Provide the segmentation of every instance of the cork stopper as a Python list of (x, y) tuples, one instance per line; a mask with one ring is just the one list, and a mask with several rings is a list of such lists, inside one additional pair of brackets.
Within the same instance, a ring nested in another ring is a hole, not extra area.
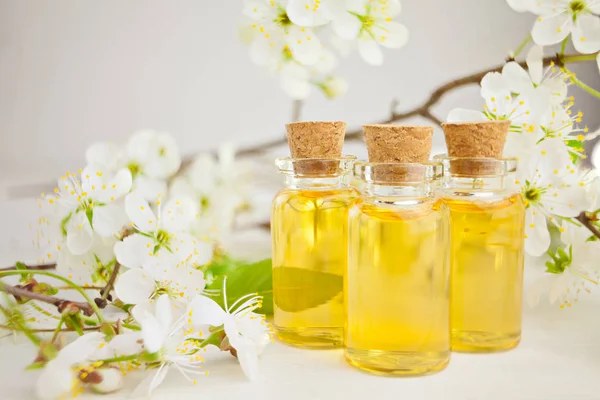
[[(391, 164), (400, 163), (426, 163), (429, 159), (432, 146), (433, 127), (423, 126), (379, 125), (364, 125), (363, 128), (370, 162)], [(418, 182), (424, 180), (424, 170), (390, 165), (376, 166), (375, 179), (382, 182)]]
[[(341, 158), (346, 128), (346, 123), (339, 121), (323, 122), (299, 122), (291, 123), (286, 125), (287, 135), (291, 156), (296, 159), (337, 159)], [(329, 163), (325, 162), (306, 160), (298, 163), (296, 167), (296, 172), (300, 174), (308, 175), (331, 174), (336, 172), (338, 166), (331, 162)]]
[(442, 124), (446, 140), (446, 144), (448, 149), (448, 156), (452, 158), (465, 158), (465, 160), (453, 160), (449, 163), (452, 174), (465, 175), (495, 175), (498, 171), (499, 164), (476, 159), (501, 159), (511, 121), (504, 120), (502, 121), (468, 122), (462, 123), (448, 123)]

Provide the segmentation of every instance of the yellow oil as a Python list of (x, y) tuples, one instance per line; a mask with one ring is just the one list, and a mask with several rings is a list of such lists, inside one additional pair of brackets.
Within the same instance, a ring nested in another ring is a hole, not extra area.
[(347, 323), (345, 340), (346, 358), (352, 365), (376, 374), (393, 375), (425, 375), (441, 370), (448, 364), (450, 355), (449, 276), (448, 220), (447, 209), (442, 202), (429, 199), (407, 199), (408, 207), (389, 206), (361, 200), (352, 208), (350, 218), (350, 244), (349, 267), (345, 283)]
[(518, 345), (521, 335), (524, 249), (524, 206), (519, 194), (498, 201), (489, 203), (451, 199), (444, 199), (450, 210), (451, 232), (451, 305), (452, 349), (456, 351), (471, 352), (490, 352), (508, 350)]
[(347, 266), (348, 245), (347, 241), (348, 215), (349, 206), (359, 194), (353, 187), (331, 190), (284, 190), (278, 194), (273, 203), (272, 215), (274, 315), (274, 330), (277, 337), (287, 344), (307, 348), (329, 348), (340, 347), (343, 343), (344, 312), (343, 307), (343, 279)]

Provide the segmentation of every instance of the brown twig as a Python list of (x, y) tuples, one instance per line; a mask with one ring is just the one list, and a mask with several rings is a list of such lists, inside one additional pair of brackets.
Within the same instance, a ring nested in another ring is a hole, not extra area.
[(588, 229), (599, 239), (600, 239), (600, 230), (597, 226), (593, 224), (593, 220), (588, 216), (588, 213), (584, 212), (582, 212), (576, 219), (580, 222)]
[[(426, 101), (418, 107), (402, 112), (396, 112), (398, 102), (395, 98), (392, 103), (392, 111), (390, 116), (386, 119), (374, 123), (385, 124), (394, 123), (414, 117), (421, 117), (426, 119), (437, 125), (441, 125), (442, 121), (438, 117), (433, 114), (432, 108), (439, 103), (446, 94), (460, 88), (474, 84), (479, 84), (485, 75), (492, 72), (500, 72), (505, 64), (487, 69), (450, 81), (434, 90)], [(286, 142), (285, 136), (277, 139), (254, 146), (241, 149), (238, 153), (239, 156), (251, 156), (260, 154), (269, 149), (284, 145)], [(571, 63), (583, 62), (583, 60), (568, 60), (578, 55), (573, 54), (561, 55), (556, 55), (544, 58), (544, 65), (548, 65), (552, 62), (559, 66), (564, 65), (564, 61)], [(346, 135), (346, 140), (353, 140), (362, 139), (362, 129), (348, 131)], [(526, 62), (519, 62), (522, 67), (527, 68)]]
[[(47, 328), (49, 329), (29, 329), (30, 332), (37, 333), (51, 333), (56, 332), (56, 329), (51, 329)], [(97, 331), (101, 329), (101, 326), (97, 326), (95, 327), (84, 327), (80, 329), (83, 331)], [(6, 325), (1, 325), (0, 323), (0, 329), (11, 330), (15, 330), (20, 331), (20, 329), (15, 329), (14, 327)], [(58, 332), (74, 332), (75, 330), (71, 328), (66, 328), (58, 330)]]
[[(28, 265), (25, 267), (29, 270), (51, 270), (56, 268), (56, 263), (50, 263), (48, 264), (43, 264), (30, 266)], [(19, 269), (15, 266), (10, 266), (12, 267), (0, 268), (0, 271), (10, 271)]]
[(110, 277), (105, 287), (101, 291), (100, 293), (102, 300), (106, 301), (110, 295), (110, 291), (114, 288), (114, 284), (119, 273), (120, 268), (120, 264), (116, 261)]
[(0, 282), (0, 290), (13, 295), (16, 297), (25, 298), (39, 301), (54, 305), (61, 313), (67, 307), (74, 306), (83, 312), (86, 316), (90, 316), (94, 314), (93, 308), (87, 302), (79, 302), (68, 300), (33, 292), (25, 289), (5, 284)]

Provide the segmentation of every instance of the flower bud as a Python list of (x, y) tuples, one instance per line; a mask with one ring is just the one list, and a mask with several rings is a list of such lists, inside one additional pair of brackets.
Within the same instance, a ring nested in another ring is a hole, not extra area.
[(95, 392), (101, 394), (107, 394), (112, 393), (117, 391), (123, 387), (124, 380), (122, 375), (120, 371), (116, 368), (104, 368), (95, 370), (94, 373), (100, 377), (100, 382), (96, 383), (91, 383), (90, 388)]

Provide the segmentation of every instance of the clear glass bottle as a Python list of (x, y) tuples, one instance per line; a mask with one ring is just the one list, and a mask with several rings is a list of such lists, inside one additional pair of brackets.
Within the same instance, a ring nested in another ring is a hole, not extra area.
[(274, 321), (274, 333), (283, 342), (305, 348), (327, 348), (340, 347), (343, 343), (344, 312), (343, 307), (343, 279), (347, 266), (348, 243), (347, 238), (348, 212), (351, 204), (358, 196), (358, 191), (349, 185), (355, 157), (343, 157), (338, 159), (279, 159), (275, 162), (281, 173), (285, 175), (287, 187), (278, 193), (273, 202), (271, 226), (273, 259)]
[(490, 352), (508, 350), (518, 345), (521, 336), (522, 302), (524, 255), (524, 238), (525, 208), (520, 194), (505, 188), (505, 181), (516, 169), (517, 163), (516, 159), (464, 158), (448, 158), (444, 156), (435, 158), (445, 164), (444, 183), (438, 194), (448, 206), (450, 213), (452, 350), (464, 352)]
[(345, 355), (350, 364), (373, 373), (387, 375), (425, 375), (441, 370), (449, 363), (450, 355), (448, 212), (446, 206), (432, 195), (432, 186), (442, 175), (442, 164), (371, 164), (357, 164), (354, 175), (365, 183), (364, 193), (355, 203), (350, 212), (349, 266), (344, 288), (346, 313)]

